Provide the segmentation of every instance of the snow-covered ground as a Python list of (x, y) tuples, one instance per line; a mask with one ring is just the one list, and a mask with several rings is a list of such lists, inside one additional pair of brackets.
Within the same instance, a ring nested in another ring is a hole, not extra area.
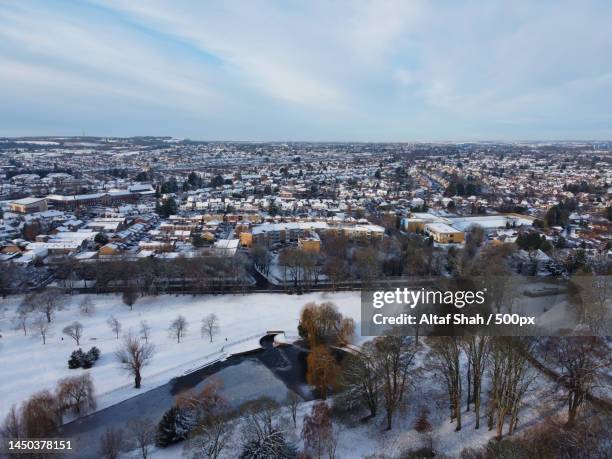
[[(285, 330), (288, 336), (279, 336), (278, 341), (290, 340), (295, 336), (300, 310), (306, 302), (333, 301), (342, 313), (355, 319), (357, 334), (360, 329), (360, 292), (324, 293), (319, 292), (304, 295), (264, 294), (210, 296), (164, 296), (140, 298), (132, 310), (124, 306), (119, 295), (91, 295), (96, 311), (92, 317), (80, 314), (78, 306), (83, 296), (66, 296), (67, 307), (56, 314), (51, 334), (45, 346), (38, 335), (12, 329), (11, 322), (21, 298), (13, 297), (0, 301), (0, 395), (0, 420), (13, 404), (21, 402), (35, 392), (45, 388), (53, 389), (60, 378), (89, 371), (93, 377), (98, 397), (98, 410), (166, 383), (171, 379), (217, 359), (259, 347), (259, 337), (269, 330)], [(463, 430), (454, 433), (455, 424), (448, 421), (448, 403), (440, 379), (422, 370), (415, 373), (406, 409), (396, 415), (392, 432), (385, 432), (382, 411), (377, 418), (367, 423), (338, 424), (338, 458), (361, 457), (378, 453), (392, 457), (403, 451), (418, 448), (424, 440), (414, 429), (414, 424), (422, 408), (427, 408), (433, 431), (434, 449), (447, 455), (456, 456), (467, 446), (473, 447), (485, 444), (494, 435), (483, 426), (475, 431), (473, 412), (463, 414)], [(132, 389), (132, 379), (120, 369), (112, 355), (119, 343), (105, 321), (112, 315), (119, 319), (125, 332), (138, 333), (142, 319), (151, 326), (151, 341), (156, 345), (156, 354), (143, 374), (143, 389)], [(101, 349), (103, 355), (93, 368), (89, 370), (68, 370), (67, 360), (76, 343), (61, 333), (62, 328), (76, 319), (84, 325), (84, 336), (80, 345), (85, 351), (94, 345)], [(521, 415), (521, 429), (551, 414), (542, 411), (541, 400), (552, 393), (550, 383), (540, 376), (526, 400), (526, 406)], [(219, 317), (220, 330), (213, 343), (200, 334), (201, 318), (213, 312)], [(188, 332), (180, 344), (167, 331), (170, 322), (181, 313), (189, 322)], [(290, 440), (301, 446), (299, 437), (303, 415), (309, 412), (312, 402), (301, 403), (297, 429), (287, 419), (283, 422)], [(183, 445), (176, 445), (167, 449), (154, 451), (153, 458), (181, 457)], [(238, 431), (235, 440), (235, 448), (244, 440)], [(229, 451), (225, 457), (235, 457), (235, 449)], [(369, 338), (357, 336), (357, 344)], [(422, 356), (417, 366), (422, 366)]]
[[(112, 405), (147, 390), (164, 384), (174, 377), (225, 356), (257, 348), (261, 337), (269, 330), (285, 330), (292, 335), (296, 333), (300, 310), (306, 302), (333, 301), (342, 313), (355, 319), (357, 333), (359, 332), (360, 302), (359, 292), (317, 293), (301, 295), (269, 294), (203, 296), (169, 295), (140, 298), (132, 310), (123, 304), (119, 295), (91, 295), (96, 311), (92, 317), (81, 315), (78, 306), (84, 295), (66, 296), (67, 307), (56, 314), (47, 344), (43, 345), (41, 338), (31, 330), (26, 337), (22, 331), (12, 329), (11, 320), (22, 298), (11, 297), (0, 301), (0, 369), (0, 420), (14, 403), (20, 403), (39, 390), (54, 389), (59, 379), (89, 371), (93, 379), (98, 397), (98, 409)], [(145, 319), (151, 328), (151, 342), (155, 345), (156, 351), (150, 365), (144, 369), (142, 389), (132, 388), (133, 379), (120, 369), (113, 355), (119, 344), (106, 322), (111, 315), (120, 320), (123, 332), (138, 333), (141, 321)], [(85, 351), (95, 345), (103, 352), (100, 359), (91, 370), (71, 370), (66, 366), (70, 353), (78, 347), (72, 339), (62, 334), (62, 329), (75, 320), (82, 322), (84, 329), (80, 347)], [(212, 343), (200, 333), (202, 317), (214, 312), (219, 318), (220, 331)], [(189, 330), (180, 344), (168, 334), (169, 323), (180, 314), (189, 321)]]
[[(337, 439), (337, 457), (343, 459), (374, 457), (382, 459), (401, 457), (406, 453), (428, 445), (429, 438), (413, 429), (422, 409), (428, 410), (428, 419), (432, 427), (431, 439), (434, 450), (445, 457), (458, 457), (463, 449), (481, 447), (494, 437), (495, 431), (489, 431), (487, 427), (485, 407), (481, 408), (481, 422), (479, 430), (475, 430), (475, 416), (472, 403), (470, 412), (462, 412), (462, 428), (459, 432), (455, 431), (456, 424), (449, 421), (448, 397), (441, 379), (423, 366), (425, 349), (418, 353), (412, 372), (411, 387), (406, 397), (406, 405), (394, 415), (393, 430), (386, 431), (384, 411), (381, 407), (376, 418), (365, 423), (354, 420), (350, 422), (333, 421)], [(554, 396), (553, 383), (540, 376), (532, 385), (524, 400), (524, 405), (520, 413), (517, 434), (549, 417), (562, 411), (561, 403)], [(281, 409), (275, 420), (285, 433), (287, 439), (301, 450), (303, 446), (301, 433), (304, 415), (309, 414), (315, 401), (301, 403), (298, 408), (297, 427), (294, 428), (290, 413), (287, 407)], [(227, 448), (220, 456), (224, 459), (230, 459), (238, 456), (245, 440), (244, 436), (243, 419), (239, 419)], [(185, 452), (185, 442), (163, 449), (154, 448), (151, 457), (155, 459), (167, 459), (181, 457), (191, 457)], [(483, 396), (485, 402), (488, 381), (484, 381)], [(507, 424), (504, 429), (504, 437), (507, 432)], [(127, 453), (124, 458), (133, 457)]]

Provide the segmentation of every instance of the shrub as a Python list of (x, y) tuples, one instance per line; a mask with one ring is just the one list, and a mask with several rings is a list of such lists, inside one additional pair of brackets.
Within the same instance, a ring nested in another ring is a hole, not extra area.
[(281, 430), (276, 429), (272, 429), (257, 437), (250, 440), (244, 444), (242, 452), (240, 456), (241, 459), (259, 459), (263, 458), (270, 459), (291, 459), (297, 457), (297, 448), (292, 444), (287, 441)]
[(86, 369), (91, 368), (100, 357), (100, 350), (94, 346), (86, 353), (80, 348), (72, 352), (70, 357), (68, 361), (68, 367), (71, 369), (83, 368)]
[(80, 348), (75, 351), (72, 352), (70, 357), (68, 361), (68, 366), (70, 369), (74, 369), (82, 367), (83, 361), (85, 357), (85, 356), (81, 348)]
[(417, 432), (422, 433), (428, 433), (432, 431), (432, 427), (429, 421), (428, 420), (428, 413), (426, 409), (422, 409), (419, 417), (416, 422), (414, 427)]
[(87, 356), (94, 362), (98, 360), (100, 356), (101, 352), (100, 351), (97, 347), (94, 346), (88, 351)]

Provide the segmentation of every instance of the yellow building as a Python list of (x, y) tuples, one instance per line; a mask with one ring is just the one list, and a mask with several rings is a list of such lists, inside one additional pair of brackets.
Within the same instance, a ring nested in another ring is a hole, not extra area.
[(428, 223), (424, 220), (420, 219), (407, 219), (405, 223), (405, 230), (409, 232), (415, 233), (419, 231), (424, 231), (426, 223)]
[(239, 236), (240, 241), (240, 245), (244, 247), (251, 247), (253, 244), (253, 237), (252, 233), (248, 232), (241, 232)]
[(310, 236), (312, 237), (298, 237), (298, 248), (306, 252), (311, 253), (319, 253), (321, 246), (321, 242), (319, 238)]
[(441, 244), (456, 243), (463, 243), (465, 239), (465, 236), (463, 232), (443, 223), (430, 223), (425, 226), (425, 232), (433, 237), (434, 241)]
[(48, 210), (47, 201), (45, 198), (33, 198), (29, 197), (13, 201), (10, 204), (10, 211), (18, 213), (26, 213), (43, 212)]
[(116, 255), (120, 252), (119, 247), (117, 244), (113, 243), (107, 243), (107, 244), (99, 248), (99, 255), (105, 256), (109, 256)]

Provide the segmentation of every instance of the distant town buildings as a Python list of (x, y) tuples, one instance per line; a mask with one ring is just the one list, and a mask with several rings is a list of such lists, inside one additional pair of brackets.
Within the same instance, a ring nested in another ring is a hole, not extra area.
[[(554, 275), (586, 264), (595, 267), (611, 261), (612, 145), (604, 143), (368, 144), (196, 142), (165, 138), (128, 139), (66, 138), (31, 143), (26, 140), (0, 139), (0, 267), (27, 267), (27, 288), (64, 276), (68, 265), (71, 277), (89, 280), (82, 285), (94, 285), (92, 270), (76, 268), (84, 263), (105, 263), (115, 260), (154, 260), (156, 275), (172, 277), (165, 285), (178, 285), (177, 270), (186, 269), (189, 260), (202, 259), (200, 276), (223, 272), (234, 280), (241, 276), (231, 270), (252, 264), (265, 276), (285, 284), (347, 281), (339, 273), (344, 273), (357, 283), (371, 277), (450, 268), (453, 264), (436, 262), (452, 247), (463, 251), (474, 228), (482, 232), (480, 247), (509, 244), (518, 249), (513, 265), (519, 272), (537, 258), (537, 272)], [(432, 248), (425, 261), (402, 253), (410, 243)], [(280, 256), (288, 250), (298, 250), (296, 257)], [(157, 266), (160, 262), (177, 264), (170, 269)], [(303, 258), (308, 265), (296, 268)], [(191, 274), (182, 274), (184, 283)]]

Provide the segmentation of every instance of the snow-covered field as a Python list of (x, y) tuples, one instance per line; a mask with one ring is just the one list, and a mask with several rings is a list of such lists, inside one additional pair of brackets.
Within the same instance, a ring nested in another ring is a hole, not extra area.
[[(314, 293), (304, 295), (262, 294), (210, 296), (164, 296), (140, 298), (132, 310), (125, 306), (118, 295), (91, 295), (96, 311), (92, 317), (81, 314), (78, 306), (84, 296), (67, 296), (65, 309), (57, 312), (46, 344), (31, 330), (26, 337), (22, 331), (13, 329), (10, 322), (22, 298), (12, 297), (0, 301), (0, 400), (0, 420), (13, 404), (19, 403), (41, 389), (53, 389), (60, 378), (89, 371), (93, 377), (98, 397), (98, 410), (168, 382), (172, 378), (217, 359), (258, 347), (260, 337), (269, 330), (285, 330), (289, 336), (295, 336), (300, 310), (309, 301), (333, 301), (342, 313), (355, 319), (357, 334), (360, 329), (360, 292)], [(450, 456), (458, 455), (465, 446), (477, 446), (485, 444), (494, 435), (483, 426), (475, 431), (473, 413), (464, 413), (462, 432), (454, 432), (455, 425), (448, 421), (448, 401), (438, 378), (421, 369), (408, 396), (407, 409), (396, 415), (394, 429), (386, 433), (382, 414), (370, 422), (347, 425), (338, 424), (338, 457), (345, 458), (361, 457), (377, 453), (391, 457), (409, 449), (418, 448), (425, 440), (414, 429), (414, 424), (422, 408), (428, 409), (433, 430), (434, 449)], [(151, 326), (151, 340), (156, 346), (155, 356), (143, 374), (143, 386), (141, 390), (132, 389), (132, 379), (120, 369), (112, 354), (119, 344), (106, 322), (111, 315), (119, 319), (125, 332), (138, 333), (142, 319)], [(77, 347), (73, 340), (61, 333), (63, 327), (76, 319), (85, 326), (81, 346), (85, 351), (94, 345), (101, 349), (103, 355), (91, 370), (69, 370), (67, 360), (71, 352)], [(545, 394), (552, 394), (550, 383), (540, 377), (527, 398), (519, 430), (551, 414), (541, 412), (541, 402)], [(200, 334), (201, 318), (213, 312), (219, 317), (220, 330), (213, 343)], [(180, 344), (168, 334), (168, 325), (180, 313), (190, 322), (188, 332)], [(297, 429), (285, 420), (288, 438), (300, 447), (301, 417), (310, 410), (312, 402), (301, 403)], [(180, 457), (184, 445), (176, 445), (168, 449), (154, 451), (154, 458)], [(241, 436), (237, 432), (234, 447), (240, 448)], [(357, 336), (358, 343), (368, 338)], [(227, 451), (227, 457), (235, 457)]]
[[(56, 314), (47, 344), (43, 345), (41, 338), (31, 330), (26, 337), (22, 331), (13, 329), (11, 321), (22, 298), (12, 297), (0, 301), (0, 401), (0, 420), (14, 403), (20, 403), (34, 393), (43, 389), (54, 389), (59, 379), (86, 371), (91, 373), (98, 398), (98, 410), (163, 384), (173, 378), (213, 360), (235, 353), (257, 348), (259, 339), (267, 330), (284, 330), (295, 336), (301, 307), (307, 302), (333, 301), (342, 313), (354, 318), (359, 332), (360, 300), (359, 292), (337, 293), (315, 293), (303, 295), (266, 294), (203, 296), (180, 296), (168, 295), (140, 298), (132, 310), (123, 304), (119, 295), (91, 295), (97, 312), (91, 317), (80, 314), (78, 306), (84, 295), (66, 296), (66, 308)], [(133, 380), (119, 367), (113, 355), (119, 344), (106, 322), (111, 315), (120, 320), (123, 332), (131, 331), (138, 335), (141, 320), (146, 320), (151, 328), (151, 341), (155, 346), (156, 352), (150, 364), (143, 371), (143, 387), (139, 390), (132, 388)], [(70, 353), (78, 347), (72, 339), (62, 334), (62, 329), (75, 320), (82, 322), (84, 329), (80, 347), (85, 351), (95, 344), (103, 355), (91, 370), (71, 370), (66, 366)], [(220, 331), (212, 343), (200, 333), (202, 317), (214, 312), (219, 318)], [(189, 321), (189, 330), (180, 344), (168, 334), (169, 323), (180, 314)]]

